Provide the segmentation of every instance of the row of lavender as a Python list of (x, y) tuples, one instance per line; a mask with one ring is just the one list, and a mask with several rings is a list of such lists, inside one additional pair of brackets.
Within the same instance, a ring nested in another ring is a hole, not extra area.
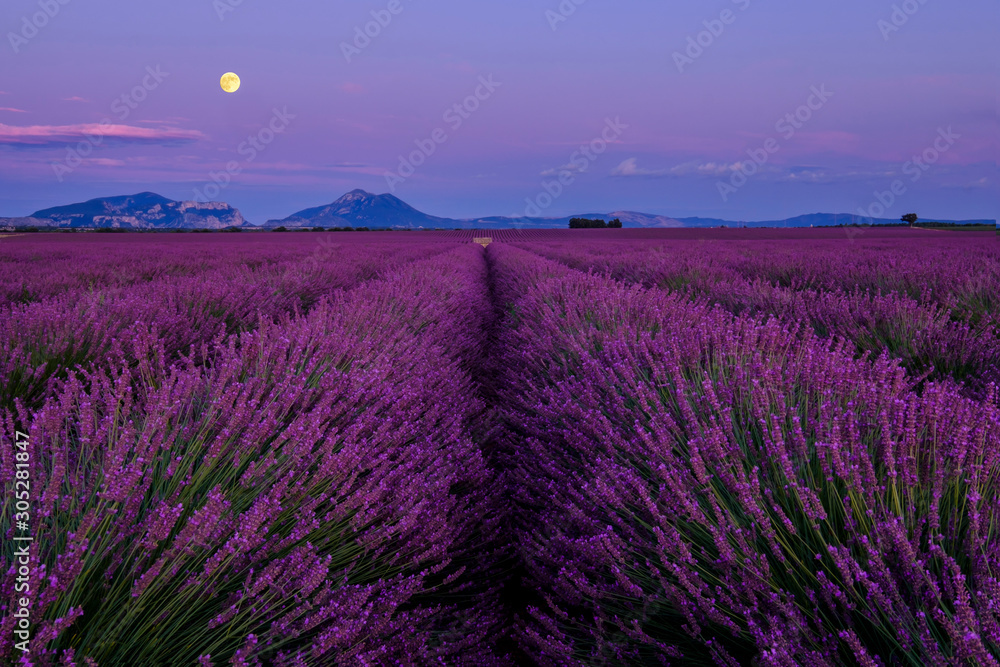
[(966, 384), (965, 394), (982, 399), (990, 382), (1000, 384), (1000, 297), (995, 286), (1000, 285), (1000, 249), (992, 238), (977, 246), (961, 236), (928, 232), (907, 238), (861, 242), (851, 245), (841, 241), (783, 241), (769, 243), (764, 253), (759, 243), (706, 241), (665, 244), (618, 244), (613, 251), (582, 245), (554, 244), (521, 246), (577, 269), (605, 274), (626, 283), (682, 292), (689, 297), (724, 306), (729, 311), (764, 318), (773, 316), (787, 322), (802, 322), (821, 337), (843, 337), (855, 345), (857, 352), (895, 357), (915, 376), (937, 380), (950, 379)]
[[(32, 444), (34, 664), (506, 664), (531, 660), (541, 664), (994, 664), (1000, 641), (997, 596), (1000, 423), (991, 373), (995, 347), (996, 248), (955, 245), (948, 252), (875, 240), (844, 254), (845, 244), (817, 247), (812, 258), (755, 243), (545, 244), (517, 247), (411, 243), (330, 245), (297, 235), (271, 244), (254, 239), (157, 243), (91, 239), (82, 258), (33, 242), (0, 249), (0, 327), (1, 440), (27, 429)], [(0, 605), (13, 600), (12, 498), (4, 497)], [(9, 607), (0, 622), (0, 659), (14, 658)], [(497, 645), (513, 615), (520, 655)], [(3, 448), (0, 476), (7, 489), (14, 475), (13, 453)]]
[[(490, 664), (496, 660), (486, 639), (501, 627), (490, 573), (497, 523), (492, 476), (470, 435), (483, 410), (470, 375), (470, 361), (478, 355), (484, 315), (490, 311), (480, 247), (401, 247), (380, 255), (369, 248), (309, 268), (307, 255), (270, 257), (273, 269), (246, 272), (232, 255), (196, 275), (147, 280), (137, 274), (95, 298), (84, 291), (6, 308), (3, 315), (12, 339), (5, 349), (6, 368), (53, 359), (62, 367), (28, 402), (22, 385), (3, 388), (8, 401), (0, 434), (9, 443), (18, 429), (29, 433), (35, 543), (31, 546), (32, 665), (195, 664), (383, 664), (393, 661)], [(16, 660), (11, 609), (17, 572), (12, 551), (13, 497), (3, 502), (4, 566), (0, 576), (0, 661)], [(96, 332), (81, 358), (70, 358), (63, 345), (75, 345), (73, 316)], [(3, 487), (14, 480), (14, 453), (5, 446), (0, 461)], [(43, 339), (34, 342), (26, 330), (34, 323)]]
[(294, 243), (261, 244), (258, 239), (236, 239), (229, 244), (149, 242), (143, 245), (92, 242), (79, 248), (61, 238), (43, 245), (37, 241), (10, 244), (0, 256), (0, 293), (8, 300), (0, 304), (0, 407), (13, 407), (15, 399), (35, 408), (51, 394), (68, 369), (92, 364), (137, 366), (149, 363), (135, 347), (141, 341), (160, 340), (168, 362), (184, 352), (199, 357), (201, 345), (257, 326), (260, 319), (272, 319), (287, 312), (306, 312), (324, 295), (353, 287), (404, 264), (445, 251), (446, 245), (366, 245), (342, 247), (334, 244)]
[(577, 271), (510, 246), (490, 246), (499, 305), (509, 316), (500, 340), (501, 401), (508, 430), (501, 456), (506, 466), (513, 531), (537, 602), (521, 620), (524, 649), (540, 664), (905, 665), (996, 664), (1000, 649), (1000, 539), (1000, 420), (994, 387), (980, 401), (965, 398), (957, 384), (926, 381), (919, 386), (891, 356), (858, 359), (852, 343), (818, 336), (809, 325), (730, 313), (705, 301)]

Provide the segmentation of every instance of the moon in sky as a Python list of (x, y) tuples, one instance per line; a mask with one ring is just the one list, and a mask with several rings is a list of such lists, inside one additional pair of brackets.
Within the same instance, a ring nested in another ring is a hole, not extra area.
[(221, 86), (223, 90), (229, 93), (233, 93), (237, 91), (241, 84), (239, 76), (232, 72), (228, 72), (221, 77)]

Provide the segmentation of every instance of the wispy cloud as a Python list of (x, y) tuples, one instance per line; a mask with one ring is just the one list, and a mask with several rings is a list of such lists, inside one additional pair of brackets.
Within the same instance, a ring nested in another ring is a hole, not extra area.
[(942, 184), (942, 188), (953, 190), (974, 191), (991, 191), (996, 189), (995, 181), (988, 176), (984, 176), (975, 180), (961, 179), (957, 178), (949, 182)]
[(672, 176), (692, 176), (715, 177), (724, 176), (740, 169), (743, 163), (739, 162), (731, 163), (710, 161), (708, 162), (689, 162), (674, 166), (667, 172)]
[(539, 173), (542, 176), (553, 176), (565, 171), (573, 173), (582, 173), (583, 170), (579, 164), (570, 163), (565, 165), (555, 168), (545, 170)]
[(328, 170), (338, 172), (356, 174), (380, 176), (385, 174), (385, 168), (363, 163), (343, 162), (326, 166)]
[(106, 125), (94, 123), (57, 126), (47, 125), (23, 126), (15, 126), (0, 124), (0, 145), (37, 148), (63, 146), (96, 137), (100, 137), (112, 143), (163, 144), (185, 143), (204, 139), (205, 135), (198, 131), (175, 128), (150, 128), (125, 125)]
[(135, 123), (143, 125), (152, 125), (175, 126), (177, 123), (189, 121), (190, 118), (176, 117), (165, 120), (136, 120)]
[(89, 102), (91, 101), (84, 98), (76, 96), (75, 96), (67, 98), (63, 98), (63, 101), (78, 102)]
[(81, 163), (83, 165), (88, 165), (112, 167), (124, 166), (128, 163), (124, 160), (107, 158), (84, 158)]
[(366, 88), (359, 84), (352, 82), (347, 82), (341, 85), (341, 90), (346, 93), (351, 94), (360, 94), (366, 92)]
[(652, 170), (639, 167), (637, 158), (628, 158), (622, 162), (612, 170), (611, 175), (622, 177), (654, 177), (665, 176), (669, 174), (669, 170), (662, 169), (660, 170)]
[(6, 107), (0, 107), (0, 111), (8, 112), (25, 113), (26, 113), (26, 111), (21, 109)]
[[(712, 179), (727, 178), (733, 173), (741, 170), (749, 162), (701, 161), (692, 161), (676, 165), (668, 169), (649, 169), (639, 166), (637, 158), (629, 158), (613, 169), (610, 175), (618, 177), (640, 177), (699, 178)], [(847, 169), (832, 169), (804, 166), (790, 166), (786, 167), (768, 164), (756, 168), (761, 177), (772, 181), (810, 183), (848, 182), (870, 177), (892, 175), (891, 171)]]

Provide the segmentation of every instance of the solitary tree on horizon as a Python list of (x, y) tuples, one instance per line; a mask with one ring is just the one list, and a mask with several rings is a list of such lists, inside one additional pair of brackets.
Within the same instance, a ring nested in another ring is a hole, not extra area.
[(910, 227), (914, 226), (918, 220), (918, 215), (914, 213), (910, 213), (901, 217), (901, 221), (908, 223)]

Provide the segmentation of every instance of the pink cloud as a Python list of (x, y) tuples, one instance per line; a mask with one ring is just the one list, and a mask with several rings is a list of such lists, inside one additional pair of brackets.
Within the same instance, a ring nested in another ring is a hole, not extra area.
[(199, 131), (174, 128), (149, 128), (121, 125), (91, 123), (59, 126), (36, 125), (32, 126), (15, 126), (0, 124), (0, 145), (29, 146), (57, 146), (84, 140), (93, 137), (100, 137), (112, 140), (118, 143), (170, 143), (195, 141), (206, 137)]
[(840, 131), (827, 131), (807, 132), (797, 133), (793, 140), (797, 151), (806, 153), (819, 152), (825, 152), (847, 154), (856, 154), (862, 147), (861, 137), (857, 134)]
[(102, 166), (109, 166), (114, 167), (121, 166), (125, 166), (127, 163), (123, 160), (104, 158), (91, 158), (82, 160), (83, 164)]
[(352, 82), (346, 82), (341, 86), (341, 90), (346, 93), (351, 94), (358, 94), (366, 92), (366, 89), (362, 85)]
[(81, 97), (75, 96), (67, 98), (63, 98), (63, 101), (80, 102), (88, 102), (90, 101), (86, 99)]
[(333, 165), (328, 168), (333, 171), (354, 174), (359, 174), (375, 176), (381, 176), (386, 173), (386, 169), (370, 165), (343, 163), (341, 164)]
[(5, 107), (0, 107), (0, 111), (12, 112), (21, 113), (26, 113), (26, 111), (21, 109)]

